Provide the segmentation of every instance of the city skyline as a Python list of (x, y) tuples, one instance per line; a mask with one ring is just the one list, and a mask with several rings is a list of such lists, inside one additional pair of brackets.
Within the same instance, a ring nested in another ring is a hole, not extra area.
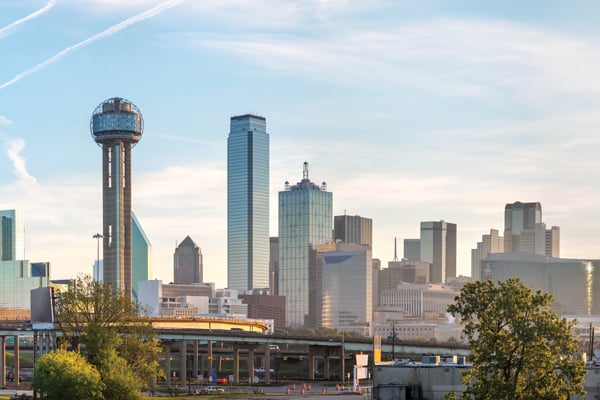
[(600, 258), (600, 210), (595, 204), (600, 192), (600, 171), (595, 150), (599, 145), (600, 80), (594, 73), (600, 65), (599, 29), (594, 18), (600, 5), (592, 2), (570, 3), (531, 1), (526, 4), (428, 1), (414, 5), (385, 1), (332, 3), (323, 1), (134, 1), (91, 0), (84, 5), (70, 0), (0, 2), (0, 51), (8, 55), (0, 72), (0, 209), (22, 210), (27, 231), (26, 258), (52, 262), (52, 279), (71, 277), (80, 271), (91, 274), (98, 247), (93, 234), (102, 230), (101, 166), (97, 147), (90, 143), (88, 120), (96, 103), (119, 95), (139, 105), (145, 120), (144, 140), (135, 148), (133, 208), (154, 248), (154, 278), (171, 281), (173, 249), (180, 238), (190, 235), (204, 251), (205, 281), (226, 286), (227, 222), (226, 141), (230, 116), (252, 113), (268, 119), (271, 152), (270, 181), (270, 236), (277, 236), (277, 195), (304, 160), (311, 164), (311, 174), (325, 180), (334, 196), (333, 215), (363, 215), (373, 219), (373, 256), (386, 265), (394, 256), (394, 239), (418, 238), (420, 221), (446, 220), (457, 224), (457, 274), (470, 275), (470, 251), (491, 228), (502, 231), (504, 204), (516, 202), (541, 202), (546, 222), (561, 227), (561, 258)]

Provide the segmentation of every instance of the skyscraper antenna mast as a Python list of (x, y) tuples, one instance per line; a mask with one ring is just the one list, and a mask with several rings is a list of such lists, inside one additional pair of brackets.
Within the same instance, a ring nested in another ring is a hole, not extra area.
[(303, 180), (307, 180), (309, 179), (308, 168), (308, 162), (305, 161), (303, 165)]
[(398, 262), (399, 261), (397, 255), (397, 239), (395, 236), (394, 241), (394, 256), (393, 260), (394, 262)]

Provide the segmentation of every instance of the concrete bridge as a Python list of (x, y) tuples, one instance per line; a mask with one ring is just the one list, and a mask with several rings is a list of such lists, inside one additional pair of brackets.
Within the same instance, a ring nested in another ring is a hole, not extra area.
[[(323, 377), (328, 378), (334, 376), (344, 379), (345, 363), (351, 361), (352, 355), (360, 353), (373, 355), (376, 349), (381, 352), (383, 359), (391, 359), (397, 356), (415, 358), (429, 354), (468, 355), (468, 349), (461, 347), (450, 347), (419, 343), (389, 342), (375, 344), (373, 338), (355, 339), (347, 339), (342, 336), (322, 337), (279, 336), (264, 333), (267, 329), (266, 324), (251, 320), (237, 320), (211, 317), (201, 318), (197, 317), (188, 319), (158, 319), (153, 321), (157, 336), (164, 344), (163, 365), (167, 377), (171, 378), (174, 371), (185, 371), (185, 375), (179, 374), (179, 383), (186, 384), (189, 378), (194, 381), (206, 371), (212, 378), (216, 361), (217, 368), (225, 356), (233, 360), (233, 383), (240, 383), (240, 362), (245, 359), (250, 383), (254, 381), (256, 360), (264, 369), (264, 383), (269, 384), (272, 379), (271, 359), (276, 362), (286, 357), (298, 357), (306, 358), (308, 364), (306, 380), (314, 380), (316, 376), (315, 363), (320, 358), (324, 367)], [(21, 348), (25, 346), (32, 348), (34, 361), (42, 355), (56, 348), (56, 339), (59, 333), (52, 324), (45, 323), (18, 322), (0, 322), (0, 387), (6, 387), (7, 371), (6, 364), (7, 348), (12, 347), (15, 359), (14, 381), (17, 386), (21, 379), (19, 359)], [(330, 360), (338, 360), (336, 371), (332, 370)], [(167, 379), (166, 384), (171, 385), (171, 379)], [(174, 368), (173, 359), (177, 360)]]

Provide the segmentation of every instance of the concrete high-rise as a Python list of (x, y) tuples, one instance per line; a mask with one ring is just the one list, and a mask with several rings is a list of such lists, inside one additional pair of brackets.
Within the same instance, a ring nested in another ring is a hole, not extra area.
[(545, 226), (542, 221), (542, 211), (540, 202), (530, 202), (528, 203), (517, 202), (505, 205), (505, 219), (504, 242), (504, 248), (505, 252), (521, 252), (528, 253), (545, 254)]
[(143, 118), (139, 109), (131, 102), (122, 98), (116, 97), (104, 101), (93, 112), (90, 123), (91, 136), (102, 149), (102, 166), (103, 174), (102, 179), (103, 201), (103, 252), (104, 282), (112, 285), (114, 289), (122, 292), (126, 296), (132, 299), (132, 213), (131, 209), (132, 199), (131, 170), (132, 164), (131, 159), (132, 149), (142, 137), (143, 131)]
[(325, 183), (318, 185), (309, 180), (308, 171), (308, 163), (304, 162), (303, 179), (293, 186), (286, 182), (284, 191), (279, 192), (279, 294), (286, 297), (286, 325), (291, 326), (303, 326), (308, 320), (310, 279), (315, 273), (317, 261), (317, 246), (331, 240), (333, 217), (332, 211), (333, 205), (333, 195), (328, 191)]
[(504, 241), (502, 236), (499, 236), (499, 233), (497, 229), (490, 229), (490, 233), (482, 235), (482, 241), (477, 243), (477, 247), (471, 250), (471, 276), (472, 280), (479, 280), (487, 278), (483, 272), (485, 270), (486, 266), (484, 262), (488, 260), (490, 254), (504, 252)]
[(404, 259), (415, 261), (421, 261), (421, 246), (420, 239), (404, 239), (403, 243), (404, 245)]
[(449, 278), (456, 277), (456, 224), (446, 222), (442, 220), (443, 221), (421, 222), (420, 227), (420, 260), (431, 264), (430, 283), (443, 283)]
[(322, 274), (323, 287), (322, 316), (322, 326), (342, 331), (347, 326), (372, 322), (372, 280), (373, 276), (371, 250), (366, 246), (355, 245), (359, 249), (347, 251), (340, 251), (326, 252), (322, 254), (323, 261)]
[(361, 245), (365, 245), (372, 249), (372, 219), (359, 216), (341, 215), (334, 217), (334, 240), (340, 240), (346, 243), (351, 243)]
[(239, 290), (261, 289), (269, 287), (269, 136), (266, 131), (266, 119), (262, 117), (249, 114), (231, 117), (230, 130), (227, 143), (227, 191), (228, 195), (227, 216), (228, 288)]
[(174, 283), (179, 284), (186, 284), (203, 283), (203, 257), (200, 247), (188, 236), (177, 246), (174, 255)]

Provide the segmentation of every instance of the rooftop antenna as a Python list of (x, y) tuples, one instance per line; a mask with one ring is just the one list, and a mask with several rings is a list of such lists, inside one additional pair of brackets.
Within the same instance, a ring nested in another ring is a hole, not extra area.
[(303, 180), (307, 180), (309, 179), (308, 172), (308, 162), (305, 161), (303, 164)]
[(399, 261), (397, 255), (397, 239), (395, 236), (394, 241), (394, 255), (393, 262), (397, 262)]

